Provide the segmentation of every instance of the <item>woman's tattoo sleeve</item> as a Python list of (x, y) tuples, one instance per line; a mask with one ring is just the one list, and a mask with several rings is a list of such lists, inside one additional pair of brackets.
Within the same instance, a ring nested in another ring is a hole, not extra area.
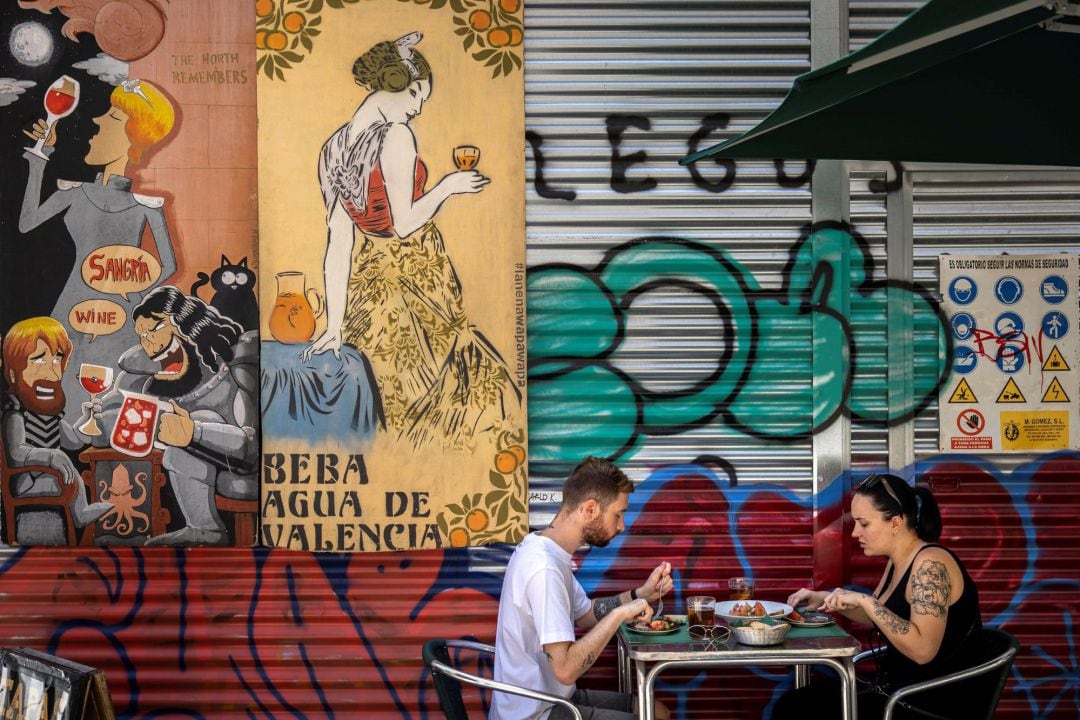
[(614, 609), (622, 604), (619, 596), (611, 596), (613, 597), (601, 598), (593, 600), (593, 613), (595, 618), (599, 621)]
[(876, 598), (872, 600), (872, 608), (871, 616), (875, 623), (883, 630), (898, 635), (906, 635), (910, 630), (910, 622), (902, 619), (882, 605), (880, 601)]
[(911, 582), (912, 596), (911, 608), (913, 613), (941, 618), (945, 618), (947, 614), (948, 603), (951, 592), (951, 580), (947, 569), (943, 562), (928, 559), (920, 563), (913, 573)]

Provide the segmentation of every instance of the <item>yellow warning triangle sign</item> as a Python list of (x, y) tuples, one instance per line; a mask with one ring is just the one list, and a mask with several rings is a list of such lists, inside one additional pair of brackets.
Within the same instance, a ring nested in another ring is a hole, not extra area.
[(1042, 402), (1050, 403), (1051, 402), (1059, 402), (1066, 403), (1070, 401), (1062, 385), (1056, 377), (1054, 377), (1042, 398)]
[(966, 380), (962, 378), (950, 397), (948, 403), (965, 403), (963, 404), (977, 403), (978, 401), (974, 393)]
[(1042, 370), (1053, 371), (1067, 371), (1070, 369), (1064, 357), (1057, 347), (1058, 346), (1054, 346), (1042, 367)]
[(1026, 402), (1025, 398), (1017, 385), (1013, 379), (1010, 377), (997, 398), (997, 403), (1022, 403)]

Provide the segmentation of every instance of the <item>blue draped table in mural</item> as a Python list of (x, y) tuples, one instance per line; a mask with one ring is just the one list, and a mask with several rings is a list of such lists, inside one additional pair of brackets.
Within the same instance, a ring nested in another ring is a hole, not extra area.
[(333, 440), (349, 444), (369, 438), (383, 423), (383, 413), (378, 388), (368, 360), (363, 354), (350, 345), (342, 345), (339, 358), (330, 352), (313, 356), (306, 362), (301, 362), (300, 355), (307, 346), (263, 341), (261, 358), (261, 399), (263, 432), (268, 436), (301, 440), (314, 445)]
[(860, 642), (836, 626), (814, 629), (792, 628), (782, 643), (770, 646), (743, 645), (730, 638), (724, 642), (709, 642), (690, 638), (684, 629), (670, 635), (645, 635), (632, 632), (623, 626), (618, 634), (619, 687), (621, 691), (629, 691), (631, 680), (635, 680), (639, 706), (644, 720), (653, 720), (654, 684), (661, 672), (671, 669), (728, 666), (790, 665), (796, 667), (796, 686), (804, 684), (807, 677), (806, 668), (810, 665), (819, 664), (831, 667), (842, 678), (843, 720), (857, 720), (854, 656), (861, 648)]

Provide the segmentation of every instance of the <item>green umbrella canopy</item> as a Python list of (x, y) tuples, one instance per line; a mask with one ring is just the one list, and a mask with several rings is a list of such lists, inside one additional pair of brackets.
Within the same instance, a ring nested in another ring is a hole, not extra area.
[(781, 105), (752, 129), (738, 137), (682, 158), (683, 165), (705, 158), (832, 159), (1021, 164), (1068, 166), (1080, 165), (1080, 0), (931, 0), (895, 28), (861, 50), (820, 69), (799, 76)]

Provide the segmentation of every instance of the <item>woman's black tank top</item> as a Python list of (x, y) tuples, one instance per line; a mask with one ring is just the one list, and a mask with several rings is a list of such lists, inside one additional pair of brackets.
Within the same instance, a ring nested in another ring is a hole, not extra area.
[[(906, 598), (906, 590), (912, 569), (916, 560), (923, 550), (934, 547), (942, 548), (951, 555), (957, 564), (963, 577), (964, 586), (960, 599), (949, 607), (945, 631), (940, 648), (934, 659), (923, 666), (908, 658), (886, 642), (887, 651), (879, 666), (883, 676), (881, 680), (893, 689), (976, 665), (979, 659), (982, 624), (976, 585), (955, 553), (939, 544), (932, 543), (926, 545), (915, 554), (901, 579), (889, 597), (883, 603), (885, 607), (902, 619), (911, 621), (911, 607)], [(894, 568), (890, 568), (883, 586), (889, 586)]]

